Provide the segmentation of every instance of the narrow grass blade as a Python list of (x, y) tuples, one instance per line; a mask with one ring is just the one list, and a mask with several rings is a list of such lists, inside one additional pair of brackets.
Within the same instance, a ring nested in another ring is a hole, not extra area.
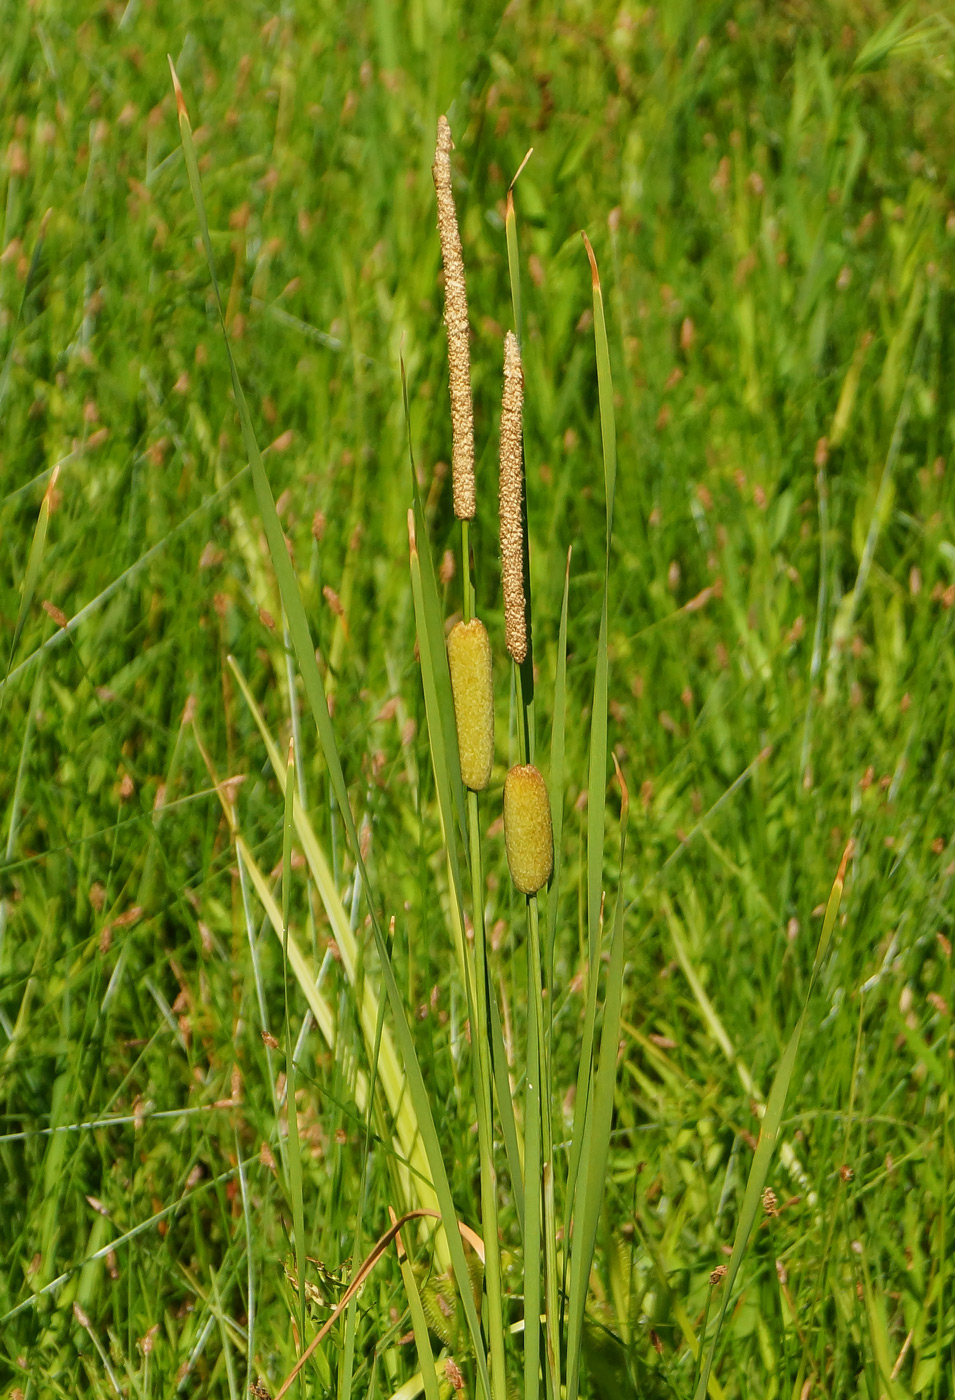
[[(401, 1151), (419, 1175), (405, 1183), (423, 1208), (437, 1209), (437, 1198), (427, 1184), (430, 1174), (413, 1107), (407, 1095), (404, 1074), (390, 1029), (382, 1025), (379, 1041), (378, 1030), (380, 1011), (379, 1000), (368, 972), (362, 973), (357, 941), (334, 881), (330, 864), (297, 797), (293, 807), (295, 830), (342, 958), (342, 964), (358, 1002), (358, 1011), (369, 1063), (374, 1064), (393, 1118)], [(283, 793), (287, 792), (287, 774), (277, 746), (242, 672), (233, 658), (229, 657), (228, 663), (263, 740), (272, 767)], [(450, 1259), (439, 1243), (439, 1259), (443, 1268), (450, 1267)]]
[[(44, 554), (53, 494), (55, 490), (58, 474), (58, 467), (54, 467), (42, 499), (28, 557), (27, 564), (20, 592), (20, 601), (5, 673), (8, 677), (19, 640), (34, 597)], [(0, 708), (5, 696), (0, 695)]]
[(607, 758), (608, 648), (608, 610), (609, 570), (616, 471), (616, 440), (613, 407), (613, 391), (601, 286), (596, 261), (589, 240), (583, 235), (592, 275), (596, 357), (606, 503), (605, 567), (596, 655), (589, 753), (587, 835), (587, 911), (589, 980), (579, 1064), (564, 1223), (567, 1230), (578, 1199), (578, 1174), (590, 1124), (593, 1056), (596, 1016), (596, 994), (603, 887), (602, 882)]
[(345, 1312), (344, 1341), (341, 1364), (338, 1375), (338, 1392), (339, 1400), (348, 1400), (353, 1392), (352, 1386), (356, 1343), (357, 1313), (357, 1299), (352, 1299)]
[[(409, 528), (412, 550), (417, 553), (418, 578), (415, 611), (423, 678), (425, 674), (425, 644), (427, 648), (429, 682), (433, 688), (431, 699), (432, 707), (428, 715), (429, 738), (435, 763), (435, 778), (443, 790), (438, 793), (445, 825), (445, 837), (450, 858), (457, 862), (451, 839), (456, 825), (463, 849), (468, 850), (465, 798), (460, 769), (449, 667), (445, 641), (443, 610), (438, 590), (430, 549), (427, 545), (427, 528), (417, 483), (412, 442), (406, 376), (402, 363), (402, 386), (413, 499)], [(449, 819), (449, 809), (453, 814), (454, 821)]]
[(518, 341), (522, 343), (522, 306), (520, 270), (515, 211), (512, 187), (508, 189), (506, 200), (505, 227), (506, 243), (514, 328)]
[(596, 361), (606, 499), (607, 541), (608, 554), (612, 537), (617, 464), (615, 420), (612, 377), (602, 289), (596, 260), (587, 234), (582, 234), (591, 268), (592, 280)]
[(523, 1143), (519, 1133), (515, 1116), (499, 1007), (492, 990), (490, 1001), (490, 1023), (493, 1075), (509, 1173), (511, 1178), (512, 1194), (522, 1241), (524, 1234)]
[(854, 847), (851, 840), (843, 856), (827, 905), (822, 929), (802, 1009), (779, 1064), (771, 1089), (744, 1195), (730, 1259), (722, 1286), (722, 1303), (693, 1400), (704, 1400), (720, 1334), (729, 1306), (733, 1289), (760, 1205), (762, 1195), (770, 1169), (811, 997), (822, 964), (828, 951), (843, 891), (846, 868)]
[(289, 1183), (292, 1202), (300, 1314), (300, 1334), (304, 1339), (306, 1318), (305, 1279), (305, 1236), (302, 1167), (295, 1091), (294, 1046), (289, 1005), (288, 972), (288, 947), (290, 904), (292, 839), (294, 830), (294, 742), (290, 740), (286, 773), (283, 837), (282, 890), (283, 977), (286, 1051), (286, 1107), (288, 1127)]
[(562, 844), (565, 756), (567, 633), (570, 571), (572, 547), (568, 547), (559, 627), (554, 692), (552, 729), (550, 755), (550, 797), (554, 850), (554, 871), (548, 895), (548, 919), (545, 964), (546, 984), (549, 990), (548, 1016), (552, 1017), (553, 958), (559, 902), (560, 879), (562, 868)]
[[(589, 1125), (586, 1167), (580, 1179), (580, 1190), (573, 1234), (567, 1338), (567, 1396), (572, 1400), (578, 1394), (579, 1368), (588, 1282), (595, 1248), (608, 1164), (620, 1031), (624, 959), (625, 863), (629, 810), (628, 790), (615, 758), (615, 766), (622, 793), (620, 829), (619, 883), (606, 984), (605, 1006), (598, 1063), (593, 1088), (593, 1110)], [(596, 968), (591, 974), (596, 980)]]
[[(460, 784), (460, 769), (454, 732), (448, 733), (443, 720), (439, 676), (441, 658), (447, 673), (447, 659), (443, 636), (436, 652), (426, 576), (430, 558), (426, 549), (426, 562), (423, 567), (418, 545), (414, 511), (408, 513), (411, 580), (425, 709), (439, 813), (452, 881), (452, 896), (459, 910), (463, 910), (462, 877), (455, 839), (455, 822), (452, 765), (457, 762), (457, 777)], [(459, 954), (466, 969), (467, 963), (462, 944)], [(466, 974), (469, 985), (469, 1001), (473, 999), (470, 976)], [(448, 686), (450, 695), (450, 676), (448, 671)]]

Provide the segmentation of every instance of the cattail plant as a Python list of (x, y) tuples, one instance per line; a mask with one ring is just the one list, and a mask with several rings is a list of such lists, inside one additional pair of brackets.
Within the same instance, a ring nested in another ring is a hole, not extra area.
[(476, 792), (486, 788), (490, 779), (493, 757), (493, 703), (491, 649), (487, 631), (483, 623), (476, 618), (468, 622), (457, 622), (447, 637), (447, 647), (462, 779), (466, 787)]
[(523, 526), (522, 521), (523, 475), (522, 421), (523, 403), (523, 373), (519, 343), (513, 331), (505, 336), (504, 359), (504, 379), (500, 431), (500, 474), (499, 499), (502, 588), (504, 597), (506, 646), (514, 662), (520, 665), (527, 656), (526, 611), (523, 570)]
[(511, 877), (517, 889), (526, 896), (536, 894), (549, 880), (553, 867), (553, 839), (549, 798), (543, 777), (535, 766), (528, 764), (512, 766), (506, 777), (504, 789), (504, 823), (506, 854)]
[(463, 621), (453, 627), (446, 641), (462, 781), (467, 789), (467, 820), (472, 894), (473, 968), (465, 967), (469, 1013), (476, 1032), (474, 1062), (485, 1257), (486, 1320), (490, 1400), (506, 1400), (503, 1306), (492, 1107), (486, 931), (484, 926), (483, 879), (477, 794), (489, 783), (493, 759), (493, 704), (491, 650), (486, 628), (474, 615), (474, 599), (468, 526), (477, 513), (474, 461), (474, 437), (470, 371), (469, 328), (463, 256), (451, 185), (450, 154), (453, 139), (445, 116), (439, 118), (433, 169), (445, 286), (445, 324), (447, 329), (452, 427), (452, 476), (454, 513), (461, 523)]
[(471, 387), (468, 309), (462, 249), (451, 184), (450, 152), (453, 146), (450, 128), (446, 117), (441, 115), (438, 122), (436, 150), (432, 171), (437, 199), (438, 225), (444, 273), (445, 305), (445, 323), (447, 332), (452, 429), (452, 479), (454, 512), (459, 520), (472, 520), (476, 513), (473, 413)]

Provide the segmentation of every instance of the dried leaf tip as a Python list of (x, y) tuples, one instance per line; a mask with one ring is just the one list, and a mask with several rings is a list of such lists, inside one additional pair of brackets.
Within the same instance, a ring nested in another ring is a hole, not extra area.
[(437, 199), (438, 224), (445, 284), (445, 322), (448, 340), (449, 375), (452, 427), (452, 475), (454, 511), (458, 519), (473, 519), (476, 514), (473, 413), (471, 387), (467, 294), (461, 243), (451, 184), (450, 152), (453, 144), (449, 125), (444, 115), (438, 121), (436, 150), (432, 171)]
[(523, 530), (522, 515), (523, 481), (522, 418), (523, 402), (523, 374), (519, 344), (513, 332), (508, 332), (505, 338), (504, 375), (500, 432), (500, 474), (499, 497), (502, 579), (505, 613), (505, 632), (507, 649), (515, 662), (521, 664), (527, 656), (526, 618), (523, 571)]
[(181, 86), (171, 55), (166, 54), (171, 74), (177, 106), (177, 112), (180, 119), (184, 117), (188, 120), (188, 115)]
[(594, 289), (600, 290), (600, 279), (596, 260), (592, 246), (586, 232), (582, 232), (582, 237), (590, 264), (592, 277), (592, 284)]

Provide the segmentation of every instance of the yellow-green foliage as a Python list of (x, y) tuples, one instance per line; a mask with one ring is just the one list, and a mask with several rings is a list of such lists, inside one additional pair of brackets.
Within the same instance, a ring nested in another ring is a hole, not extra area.
[(493, 706), (491, 652), (488, 634), (482, 622), (475, 618), (469, 623), (458, 622), (452, 629), (447, 640), (449, 664), (458, 739), (461, 774), (464, 784), (474, 790), (483, 790), (489, 782), (493, 758)]
[(553, 866), (553, 842), (550, 806), (545, 783), (537, 768), (529, 764), (513, 767), (507, 774), (504, 789), (504, 822), (506, 851), (511, 876), (518, 890), (525, 894), (534, 894), (549, 880)]

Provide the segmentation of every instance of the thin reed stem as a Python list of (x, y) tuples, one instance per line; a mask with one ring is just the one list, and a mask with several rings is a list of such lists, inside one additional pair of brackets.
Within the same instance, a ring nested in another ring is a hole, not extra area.
[(469, 533), (469, 523), (468, 519), (461, 519), (462, 585), (462, 610), (463, 620), (466, 624), (471, 621), (474, 610), (474, 590), (471, 577)]
[(537, 978), (535, 957), (532, 933), (532, 909), (536, 909), (536, 898), (525, 900), (527, 919), (527, 1011), (525, 1141), (524, 1331), (524, 1400), (538, 1400), (540, 1375), (541, 1215), (541, 1088), (540, 1033), (540, 996)]
[(545, 1346), (547, 1389), (552, 1400), (560, 1400), (560, 1382), (559, 1310), (557, 1276), (557, 1251), (553, 1169), (553, 1136), (550, 1087), (551, 1081), (549, 1047), (546, 1039), (542, 992), (542, 965), (538, 897), (534, 895), (527, 900), (529, 965), (528, 1007), (533, 1005), (537, 1037), (537, 1056), (540, 1069), (540, 1088), (538, 1097), (540, 1118), (541, 1172), (541, 1200), (544, 1227), (542, 1239), (545, 1291)]
[[(485, 1247), (484, 1283), (487, 1299), (487, 1310), (484, 1331), (488, 1342), (492, 1400), (506, 1400), (506, 1381), (502, 1281), (497, 1202), (497, 1177), (494, 1159), (493, 1134), (493, 1097), (489, 1026), (489, 998), (486, 932), (484, 916), (483, 875), (478, 799), (476, 791), (467, 790), (467, 809), (474, 943), (474, 983), (471, 1001), (476, 1023), (472, 1043), (475, 1047), (474, 1072), (477, 1109), (480, 1164), (482, 1225)], [(462, 581), (462, 607), (464, 623), (470, 623), (474, 610), (474, 590), (471, 575), (468, 518), (461, 518)]]
[(475, 985), (474, 1006), (477, 1021), (471, 1043), (475, 1045), (475, 1087), (478, 1100), (478, 1131), (480, 1160), (482, 1223), (485, 1251), (484, 1281), (487, 1298), (486, 1336), (489, 1344), (492, 1400), (506, 1400), (506, 1383), (502, 1281), (497, 1204), (497, 1178), (494, 1160), (492, 1106), (492, 1088), (489, 1025), (489, 995), (486, 935), (483, 907), (483, 870), (477, 793), (469, 790), (467, 796), (475, 960)]
[(515, 663), (513, 669), (516, 690), (517, 712), (518, 746), (519, 761), (522, 765), (531, 762), (531, 743), (528, 707), (524, 700), (523, 667)]

